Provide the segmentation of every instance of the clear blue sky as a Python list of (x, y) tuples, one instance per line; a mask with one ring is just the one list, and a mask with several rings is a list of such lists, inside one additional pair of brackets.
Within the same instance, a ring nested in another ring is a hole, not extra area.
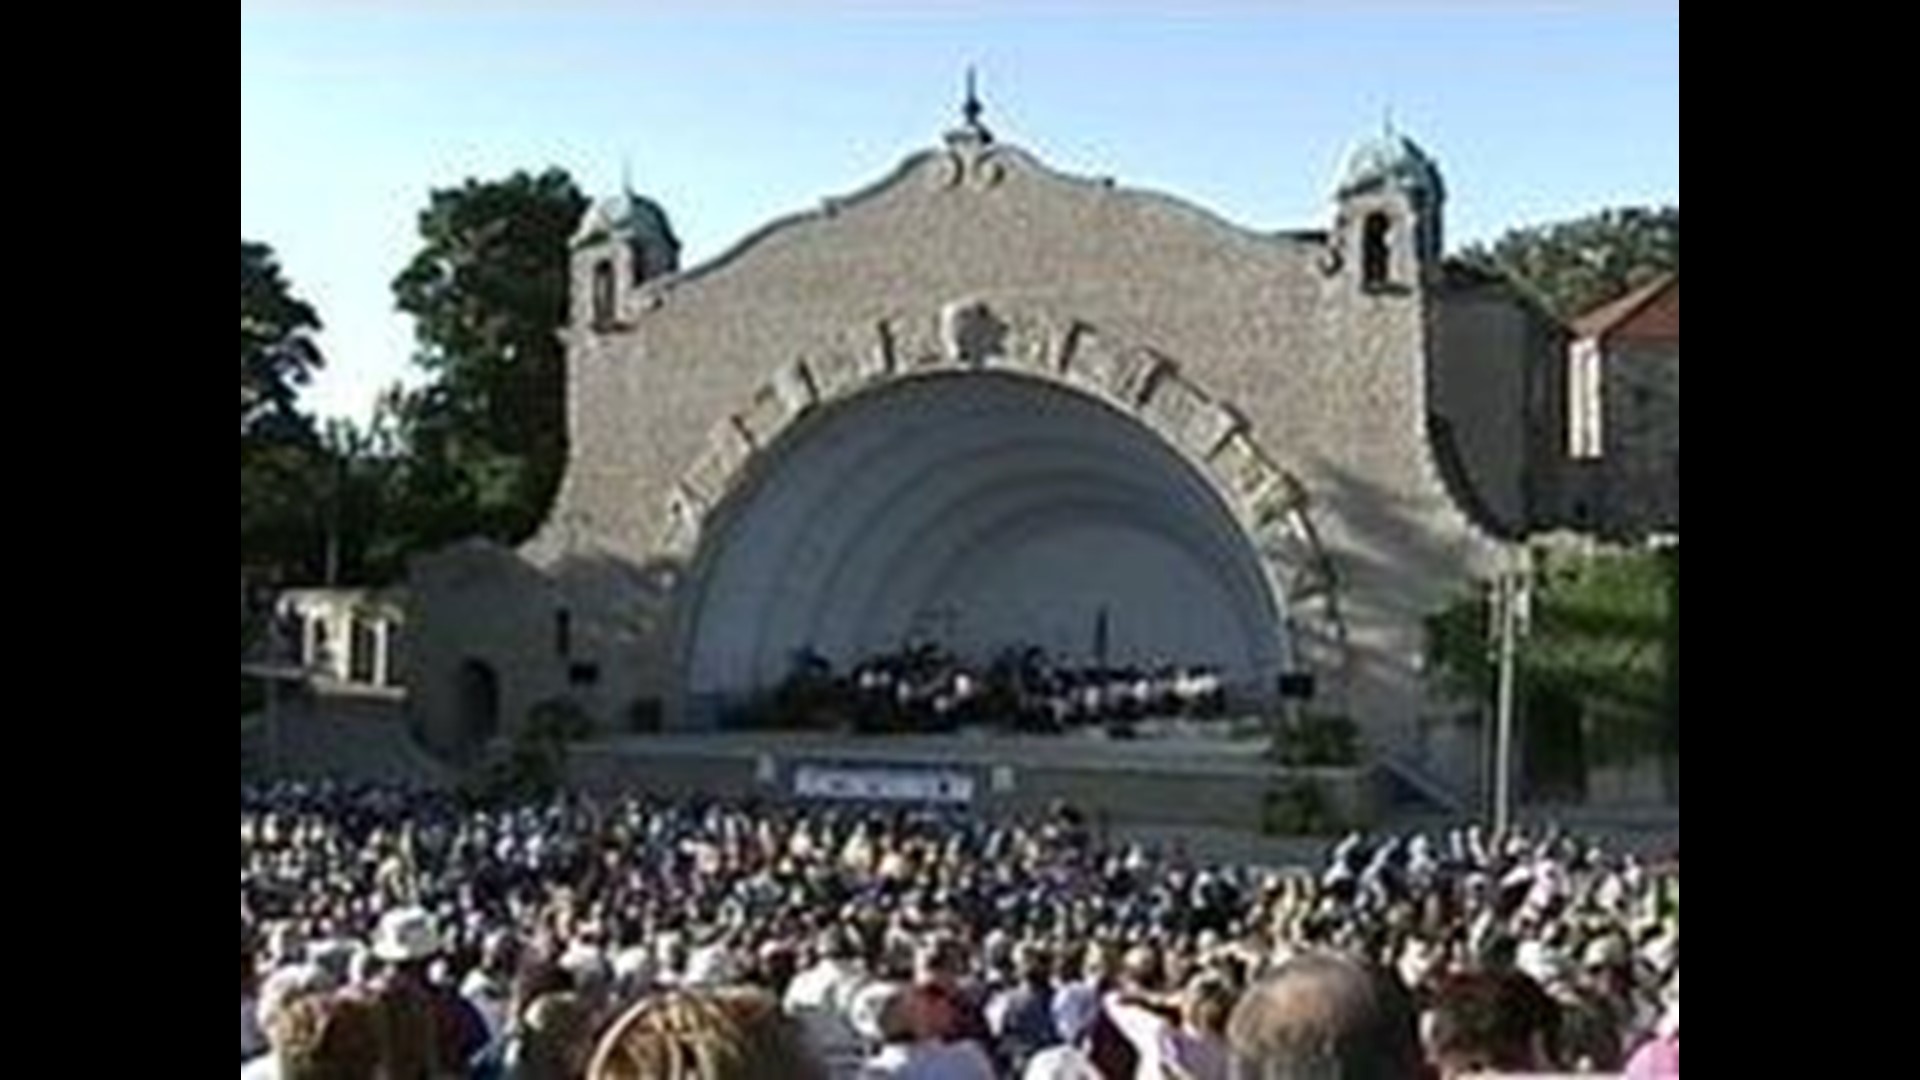
[(411, 324), (393, 312), (389, 284), (415, 247), (414, 221), (431, 188), (556, 164), (597, 196), (616, 187), (629, 160), (636, 187), (665, 205), (693, 263), (714, 256), (761, 223), (872, 182), (954, 123), (964, 67), (978, 64), (990, 128), (1062, 168), (1172, 192), (1252, 228), (1308, 228), (1326, 224), (1329, 187), (1348, 147), (1387, 115), (1438, 158), (1450, 186), (1448, 230), (1453, 245), (1610, 206), (1679, 201), (1678, 3), (1411, 2), (1215, 3), (820, 3), (430, 3), (425, 0), (242, 3), (241, 236), (273, 245), (298, 292), (320, 309), (329, 368), (307, 397), (321, 413), (365, 416), (379, 387), (410, 376)]

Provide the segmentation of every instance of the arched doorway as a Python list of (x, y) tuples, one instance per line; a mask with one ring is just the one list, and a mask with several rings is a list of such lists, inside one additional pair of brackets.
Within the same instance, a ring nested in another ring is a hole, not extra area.
[(485, 746), (500, 735), (501, 727), (499, 679), (494, 667), (482, 661), (470, 658), (460, 666), (457, 677), (457, 698), (463, 738), (462, 745), (477, 749)]
[(782, 435), (707, 522), (680, 612), (680, 720), (710, 724), (780, 684), (800, 651), (814, 652), (842, 670), (916, 639), (934, 639), (970, 662), (985, 662), (1004, 649), (1032, 645), (1066, 661), (1216, 666), (1242, 695), (1269, 696), (1291, 657), (1283, 610), (1253, 541), (1204, 475), (1148, 426), (1099, 399), (1052, 382), (1007, 372), (968, 371), (905, 377), (810, 413)]

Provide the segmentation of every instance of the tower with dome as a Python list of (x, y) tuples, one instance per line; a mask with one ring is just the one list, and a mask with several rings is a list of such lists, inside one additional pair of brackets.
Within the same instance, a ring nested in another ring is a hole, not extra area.
[(1178, 197), (1064, 173), (992, 134), (972, 98), (959, 126), (864, 189), (766, 224), (711, 260), (685, 267), (666, 210), (629, 189), (592, 205), (574, 238), (568, 350), (569, 469), (544, 528), (518, 550), (467, 542), (420, 562), (413, 577), (412, 709), (428, 745), (464, 757), (520, 727), (541, 704), (565, 700), (602, 730), (730, 731), (791, 675), (798, 656), (840, 671), (925, 639), (981, 666), (1015, 646), (1117, 667), (1196, 663), (1217, 671), (1235, 710), (1251, 717), (1308, 692), (1313, 709), (1354, 718), (1373, 761), (1464, 797), (1478, 782), (1479, 741), (1425, 677), (1425, 618), (1485, 576), (1552, 504), (1562, 342), (1552, 322), (1503, 287), (1444, 259), (1445, 183), (1433, 156), (1395, 130), (1360, 141), (1333, 182), (1323, 225), (1278, 233), (1246, 229)]

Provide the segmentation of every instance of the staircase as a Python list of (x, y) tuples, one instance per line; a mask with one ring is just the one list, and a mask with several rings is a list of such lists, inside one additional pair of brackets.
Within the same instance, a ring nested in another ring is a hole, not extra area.
[[(250, 764), (259, 769), (255, 775), (275, 774), (290, 778), (330, 779), (437, 787), (451, 783), (453, 772), (421, 748), (411, 737), (403, 701), (330, 695), (323, 692), (280, 703), (274, 732), (263, 721), (258, 728), (242, 736), (242, 770), (246, 776)], [(277, 755), (271, 742), (277, 734)]]
[(1433, 776), (1420, 766), (1402, 757), (1387, 754), (1377, 761), (1385, 808), (1390, 816), (1439, 814), (1457, 816), (1471, 811), (1468, 802), (1457, 794), (1451, 786)]

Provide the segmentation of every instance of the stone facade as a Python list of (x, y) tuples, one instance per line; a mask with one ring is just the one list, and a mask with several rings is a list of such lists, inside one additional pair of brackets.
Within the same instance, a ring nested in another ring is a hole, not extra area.
[(1636, 539), (1679, 532), (1679, 393), (1678, 360), (1679, 286), (1677, 275), (1670, 274), (1575, 320), (1566, 362), (1570, 396), (1561, 521), (1574, 529), (1619, 539)]
[(1326, 231), (1251, 233), (1177, 199), (1061, 174), (971, 124), (864, 191), (767, 226), (712, 262), (680, 272), (663, 215), (640, 199), (595, 211), (577, 244), (569, 356), (570, 468), (545, 528), (517, 553), (473, 543), (421, 563), (414, 574), (418, 667), (412, 700), (431, 745), (455, 753), (546, 699), (575, 698), (609, 731), (662, 717), (670, 728), (721, 723), (727, 699), (766, 690), (786, 650), (805, 645), (844, 666), (959, 607), (947, 630), (982, 647), (1037, 611), (1086, 613), (1094, 591), (1112, 589), (1140, 654), (1213, 642), (1250, 705), (1271, 700), (1279, 674), (1313, 672), (1322, 709), (1350, 711), (1381, 754), (1415, 754), (1431, 706), (1420, 670), (1425, 617), (1487, 571), (1536, 498), (1527, 450), (1552, 423), (1538, 329), (1511, 298), (1450, 282), (1438, 257), (1444, 195), (1430, 162), (1402, 138), (1368, 144), (1342, 180)]
[(1434, 451), (1457, 498), (1504, 536), (1519, 536), (1556, 515), (1563, 499), (1559, 465), (1565, 454), (1567, 329), (1507, 283), (1461, 266), (1448, 266), (1448, 283), (1439, 309), (1437, 347), (1430, 389)]

